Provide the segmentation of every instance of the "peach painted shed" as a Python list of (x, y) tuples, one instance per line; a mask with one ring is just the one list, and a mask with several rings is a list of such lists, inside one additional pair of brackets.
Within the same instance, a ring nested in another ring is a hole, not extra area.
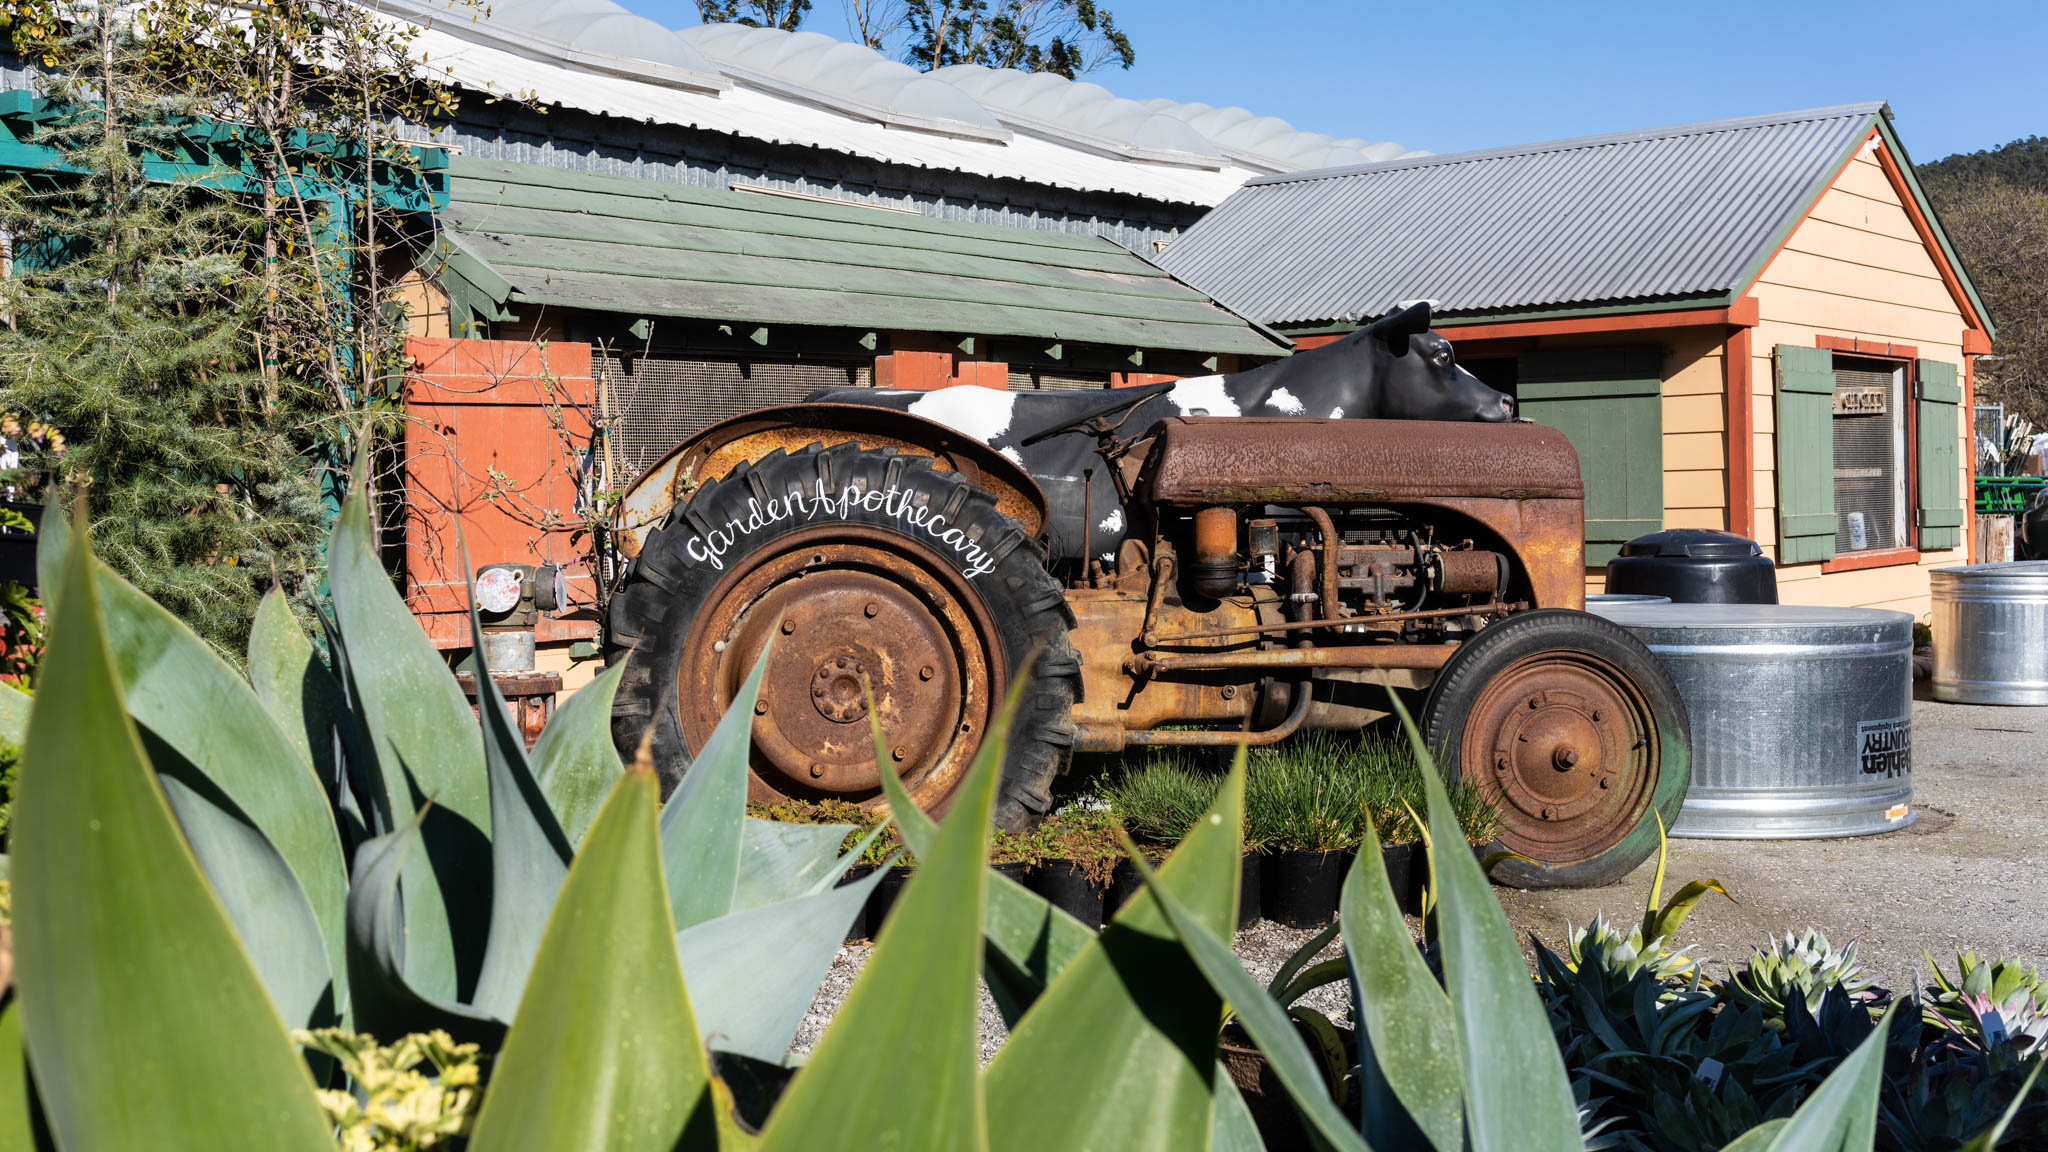
[(1787, 603), (1881, 606), (1928, 614), (1930, 568), (1967, 562), (1971, 529), (1968, 433), (1973, 357), (1988, 352), (1992, 324), (1919, 186), (1885, 104), (1871, 103), (1261, 178), (1216, 208), (1160, 256), (1161, 265), (1247, 316), (1312, 346), (1407, 301), (1430, 299), (1464, 366), (1516, 398), (1522, 414), (1565, 431), (1579, 450), (1587, 486), (1588, 589), (1601, 587), (1605, 563), (1628, 538), (1663, 527), (1721, 527), (1756, 538), (1779, 564), (1780, 597)]

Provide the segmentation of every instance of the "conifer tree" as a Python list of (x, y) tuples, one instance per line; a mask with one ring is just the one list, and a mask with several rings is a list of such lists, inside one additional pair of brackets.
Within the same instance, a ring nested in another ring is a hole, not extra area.
[(312, 462), (324, 401), (290, 378), (266, 380), (254, 334), (264, 300), (249, 260), (258, 223), (247, 202), (219, 172), (164, 176), (166, 164), (190, 159), (178, 136), (205, 108), (152, 60), (124, 11), (103, 5), (75, 11), (37, 46), (43, 94), (55, 115), (40, 124), (35, 141), (61, 153), (64, 169), (9, 182), (0, 192), (0, 210), (14, 235), (14, 274), (0, 291), (9, 325), (0, 331), (0, 410), (32, 414), (66, 432), (61, 476), (87, 484), (96, 550), (112, 567), (229, 654), (239, 653), (258, 597), (274, 577), (303, 594), (316, 582), (322, 509)]

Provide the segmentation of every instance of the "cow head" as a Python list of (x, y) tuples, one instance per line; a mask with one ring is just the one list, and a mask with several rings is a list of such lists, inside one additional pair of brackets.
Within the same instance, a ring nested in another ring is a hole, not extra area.
[(1430, 329), (1431, 306), (1422, 301), (1392, 313), (1346, 337), (1345, 344), (1378, 345), (1357, 350), (1386, 357), (1380, 366), (1381, 415), (1390, 419), (1503, 422), (1513, 419), (1513, 400), (1508, 396), (1491, 388), (1457, 364), (1451, 342)]

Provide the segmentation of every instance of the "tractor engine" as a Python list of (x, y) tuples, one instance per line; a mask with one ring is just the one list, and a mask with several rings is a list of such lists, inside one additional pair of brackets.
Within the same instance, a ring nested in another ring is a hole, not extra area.
[(1112, 753), (1133, 744), (1218, 744), (1275, 742), (1302, 728), (1355, 728), (1387, 713), (1386, 687), (1421, 691), (1466, 637), (1504, 615), (1537, 607), (1578, 607), (1582, 602), (1581, 491), (1575, 454), (1560, 433), (1530, 425), (1182, 418), (1163, 422), (1130, 470), (1134, 532), (1124, 540), (1115, 565), (1067, 592), (1078, 620), (1084, 700), (1076, 707), (1077, 749)]

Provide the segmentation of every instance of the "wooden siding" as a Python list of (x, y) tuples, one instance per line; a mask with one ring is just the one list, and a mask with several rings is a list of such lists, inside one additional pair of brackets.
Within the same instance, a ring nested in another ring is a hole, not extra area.
[[(1821, 335), (1915, 345), (1920, 357), (1960, 366), (1965, 320), (1875, 154), (1875, 140), (1852, 159), (1749, 290), (1759, 307), (1759, 323), (1752, 337), (1751, 399), (1754, 422), (1756, 535), (1768, 552), (1776, 557), (1777, 496), (1773, 348), (1780, 343), (1812, 347)], [(1820, 563), (1790, 565), (1779, 569), (1780, 596), (1784, 603), (1870, 606), (1904, 610), (1924, 619), (1930, 610), (1927, 569), (1966, 562), (1963, 547), (1921, 553), (1915, 563), (1823, 574)], [(1958, 492), (1970, 492), (1967, 418), (1959, 429)]]

